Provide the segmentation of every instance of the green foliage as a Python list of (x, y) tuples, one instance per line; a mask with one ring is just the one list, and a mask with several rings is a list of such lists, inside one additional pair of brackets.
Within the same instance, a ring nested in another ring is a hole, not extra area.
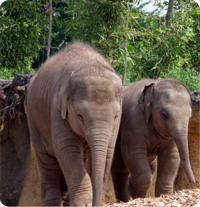
[(10, 80), (14, 80), (12, 79), (19, 74), (23, 74), (22, 75), (24, 74), (35, 73), (34, 69), (32, 67), (32, 60), (30, 60), (26, 62), (26, 67), (22, 69), (21, 67), (9, 68), (10, 69), (6, 68), (1, 68), (0, 71), (0, 79)]
[(24, 74), (35, 73), (35, 71), (31, 68), (31, 64), (29, 64), (29, 67), (27, 64), (26, 70), (22, 70), (21, 68), (8, 68), (10, 69), (5, 68), (1, 68), (0, 73), (0, 79), (9, 80), (13, 80), (14, 77), (20, 74)]
[[(52, 30), (52, 36), (51, 47), (54, 48), (54, 47), (56, 48), (61, 44), (63, 40), (67, 40), (70, 39), (68, 34), (66, 32), (66, 23), (68, 20), (68, 16), (66, 12), (67, 8), (67, 1), (54, 0), (52, 3), (53, 3), (52, 7), (53, 13)], [(46, 25), (47, 29), (48, 27), (49, 22), (47, 20)]]
[[(188, 2), (176, 2), (171, 28), (167, 28), (165, 24), (165, 18), (158, 16), (160, 10), (165, 6), (158, 2), (158, 10), (149, 14), (141, 11), (143, 5), (137, 8), (133, 7), (136, 5), (134, 1), (105, 1), (107, 0), (94, 1), (88, 0), (81, 2), (77, 0), (69, 1), (68, 7), (69, 7), (68, 13), (70, 18), (67, 24), (68, 29), (66, 33), (73, 37), (73, 39), (85, 41), (92, 44), (96, 47), (101, 50), (122, 77), (125, 60), (127, 64), (126, 84), (142, 78), (175, 78), (186, 84), (191, 89), (195, 89), (199, 88), (199, 83), (198, 71), (200, 71), (199, 57), (199, 53), (197, 48), (199, 44), (199, 19), (199, 15), (195, 5)], [(124, 38), (126, 35), (127, 41), (128, 57), (125, 57), (124, 46), (125, 43)]]
[(28, 66), (32, 60), (37, 54), (42, 45), (41, 44), (41, 29), (39, 25), (38, 16), (37, 17), (36, 12), (38, 5), (36, 0), (32, 1), (22, 0), (19, 1), (15, 0), (6, 0), (2, 5), (0, 9), (0, 51), (1, 49), (0, 56), (0, 68), (8, 68), (10, 71), (10, 73), (14, 73), (18, 71), (26, 71)]
[(198, 41), (199, 37), (199, 19), (198, 21), (190, 15), (196, 10), (190, 4), (185, 3), (180, 6), (184, 7), (174, 13), (171, 27), (167, 28), (165, 25), (165, 20), (163, 17), (148, 15), (144, 13), (137, 13), (140, 17), (136, 29), (139, 35), (134, 37), (134, 39), (129, 39), (128, 49), (131, 62), (129, 60), (129, 68), (125, 82), (129, 83), (142, 78), (175, 78), (184, 83), (192, 90), (200, 89), (198, 71), (200, 72), (199, 55), (198, 46), (200, 46)]
[(130, 17), (128, 10), (130, 5), (127, 1), (105, 0), (86, 0), (81, 2), (77, 0), (68, 1), (68, 13), (70, 17), (69, 21), (67, 23), (67, 33), (75, 40), (79, 40), (90, 43), (100, 50), (109, 60), (112, 65), (118, 70), (122, 67), (124, 60), (124, 36), (128, 33), (128, 29), (127, 24)]
[(168, 71), (164, 73), (161, 73), (159, 78), (157, 79), (163, 79), (170, 78), (178, 80), (188, 87), (191, 91), (199, 90), (200, 86), (200, 79), (198, 75), (198, 72), (193, 69), (189, 68), (189, 64), (186, 63), (185, 60), (180, 57), (179, 58), (176, 63), (174, 63)]
[[(73, 40), (78, 40), (86, 42), (92, 45), (102, 52), (120, 75), (122, 77), (125, 63), (127, 63), (126, 84), (144, 78), (153, 78), (157, 79), (166, 78), (174, 78), (182, 82), (192, 90), (196, 90), (200, 88), (199, 84), (200, 80), (200, 54), (199, 50), (200, 46), (200, 10), (196, 3), (189, 1), (175, 1), (174, 12), (171, 21), (171, 27), (166, 27), (165, 22), (165, 17), (161, 17), (160, 12), (168, 3), (155, 0), (157, 7), (156, 11), (149, 13), (143, 12), (142, 9), (146, 3), (139, 6), (136, 4), (137, 0), (86, 0), (82, 1), (76, 0), (69, 0), (65, 1), (53, 0), (53, 21), (51, 54), (56, 52), (64, 46), (64, 43)], [(46, 54), (49, 20), (48, 5), (48, 1), (40, 0), (8, 0), (2, 4), (0, 11), (0, 78), (4, 78), (9, 79), (19, 73), (26, 73), (31, 72), (31, 66), (34, 60), (38, 58), (37, 67), (44, 62)], [(125, 41), (127, 44), (128, 56), (125, 55)]]

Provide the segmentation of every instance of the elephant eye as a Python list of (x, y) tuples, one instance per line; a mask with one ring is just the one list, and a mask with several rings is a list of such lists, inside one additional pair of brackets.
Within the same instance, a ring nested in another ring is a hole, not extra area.
[(115, 121), (117, 119), (119, 115), (117, 113), (114, 118)]
[(82, 116), (81, 114), (80, 116), (79, 112), (77, 115), (79, 120), (82, 124), (84, 124), (84, 120)]
[(161, 113), (162, 118), (166, 120), (170, 119), (169, 118), (169, 116), (165, 110), (162, 110)]

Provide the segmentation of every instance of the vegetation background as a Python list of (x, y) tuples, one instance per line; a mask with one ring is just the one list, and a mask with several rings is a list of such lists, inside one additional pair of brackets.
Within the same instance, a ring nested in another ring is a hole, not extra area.
[[(89, 43), (98, 49), (106, 57), (122, 78), (124, 85), (143, 78), (154, 78), (158, 79), (167, 78), (174, 78), (185, 84), (192, 91), (200, 89), (200, 7), (195, 1), (191, 0), (152, 0), (156, 9), (150, 12), (144, 11), (143, 8), (150, 3), (142, 0), (52, 0), (47, 1), (43, 0), (6, 0), (0, 6), (0, 79), (12, 79), (15, 75), (33, 73), (43, 64), (49, 54), (51, 55), (58, 51), (67, 45), (72, 41), (77, 40)], [(164, 9), (166, 14), (163, 14)]]

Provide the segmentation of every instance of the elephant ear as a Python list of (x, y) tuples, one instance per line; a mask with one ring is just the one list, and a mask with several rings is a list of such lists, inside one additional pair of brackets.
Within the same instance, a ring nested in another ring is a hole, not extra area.
[(69, 96), (70, 90), (69, 85), (69, 81), (71, 77), (74, 72), (71, 72), (69, 76), (66, 78), (65, 83), (66, 84), (61, 84), (60, 90), (58, 94), (57, 105), (57, 107), (61, 114), (62, 119), (66, 119), (67, 118), (68, 106)]
[(147, 124), (149, 120), (151, 115), (151, 100), (153, 92), (153, 91), (155, 84), (153, 83), (150, 84), (145, 86), (140, 97), (138, 102), (141, 109), (144, 113), (145, 114), (145, 118), (147, 122)]

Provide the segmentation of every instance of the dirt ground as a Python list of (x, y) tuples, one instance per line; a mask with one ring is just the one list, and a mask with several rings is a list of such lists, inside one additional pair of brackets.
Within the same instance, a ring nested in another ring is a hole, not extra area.
[(103, 206), (110, 206), (108, 207), (115, 206), (132, 206), (139, 207), (143, 206), (147, 207), (185, 207), (196, 206), (200, 207), (200, 189), (186, 189), (179, 191), (170, 196), (164, 195), (159, 196), (161, 197), (154, 198), (150, 197), (146, 198), (140, 198), (132, 200), (126, 203), (121, 202), (112, 204), (113, 205), (106, 204)]

